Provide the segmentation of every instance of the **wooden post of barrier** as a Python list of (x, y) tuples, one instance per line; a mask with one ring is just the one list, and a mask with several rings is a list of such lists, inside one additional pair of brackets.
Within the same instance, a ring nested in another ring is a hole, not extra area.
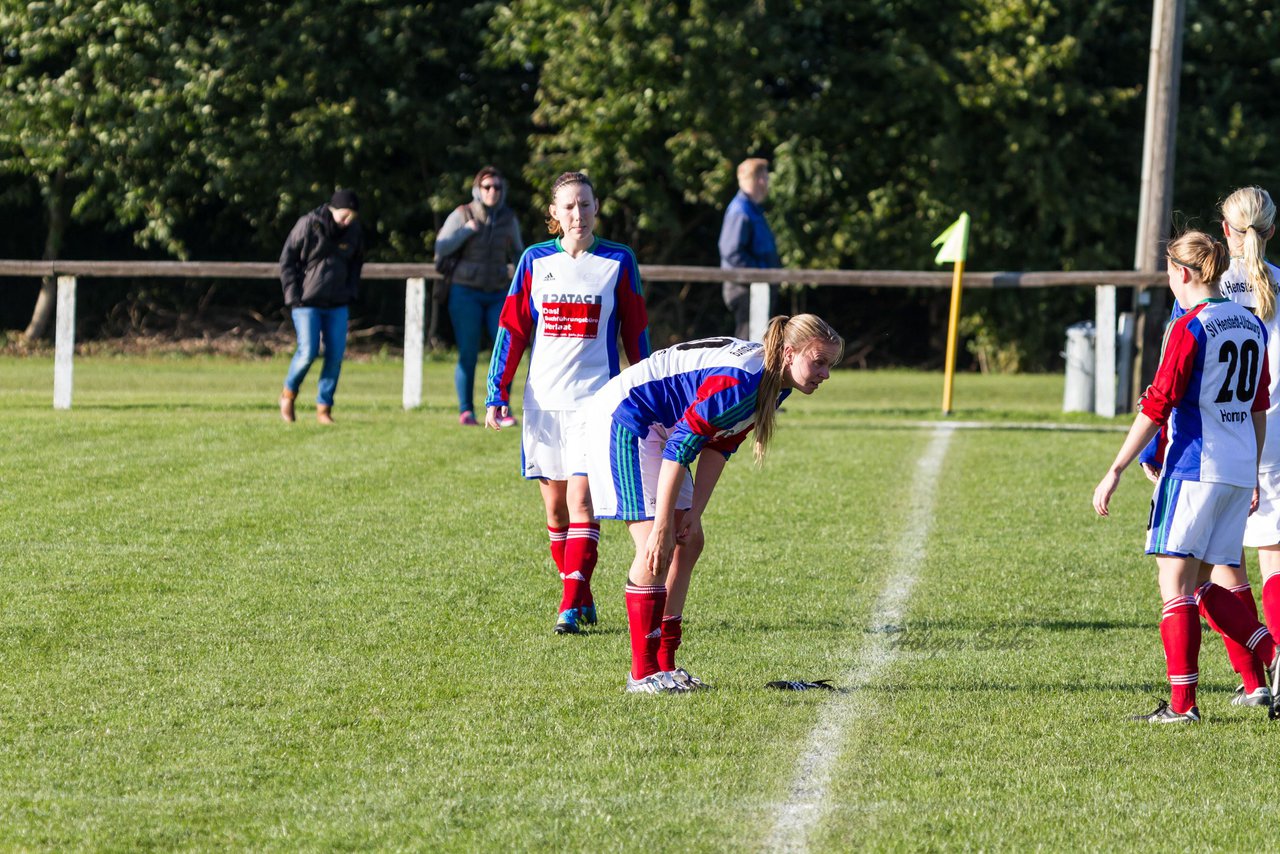
[(406, 279), (405, 302), (405, 319), (403, 353), (403, 389), (402, 400), (404, 409), (409, 410), (421, 406), (424, 347), (424, 328), (426, 291), (425, 278)]
[(770, 283), (752, 283), (750, 287), (749, 322), (749, 340), (762, 343), (770, 316)]
[(75, 316), (77, 279), (72, 276), (59, 276), (57, 282), (53, 408), (57, 410), (70, 410), (72, 403), (73, 381), (73, 361), (75, 342)]
[(1095, 387), (1095, 413), (1105, 417), (1114, 417), (1117, 411), (1116, 400), (1116, 331), (1117, 327), (1116, 304), (1116, 285), (1103, 285), (1096, 288), (1095, 331), (1095, 369), (1094, 373)]

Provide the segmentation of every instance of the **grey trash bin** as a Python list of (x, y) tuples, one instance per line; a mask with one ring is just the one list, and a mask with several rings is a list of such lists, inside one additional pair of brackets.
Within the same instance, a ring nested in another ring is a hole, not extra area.
[(1063, 412), (1094, 412), (1095, 372), (1095, 325), (1091, 320), (1070, 325), (1066, 331), (1066, 348), (1063, 354), (1066, 364), (1066, 370)]

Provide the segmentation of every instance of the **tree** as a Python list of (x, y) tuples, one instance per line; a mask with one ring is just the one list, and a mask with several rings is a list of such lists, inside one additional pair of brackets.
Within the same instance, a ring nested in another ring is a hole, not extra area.
[[(31, 177), (38, 185), (47, 227), (42, 258), (49, 261), (60, 257), (67, 225), (70, 218), (104, 217), (104, 188), (112, 183), (104, 153), (133, 131), (129, 120), (138, 99), (148, 97), (149, 72), (159, 47), (153, 5), (119, 0), (101, 0), (92, 4), (61, 0), (23, 4), (6, 4), (0, 11), (0, 33), (5, 34), (0, 80), (4, 100), (0, 115), (0, 172)], [(31, 340), (43, 335), (53, 312), (54, 282), (46, 280), (24, 337)]]
[[(131, 229), (136, 243), (182, 258), (195, 246), (203, 257), (237, 257), (275, 251), (292, 220), (343, 184), (361, 189), (365, 215), (381, 229), (381, 251), (402, 258), (426, 258), (433, 202), (456, 193), (460, 177), (499, 155), (515, 161), (523, 158), (522, 113), (528, 113), (527, 71), (480, 74), (481, 40), (493, 3), (450, 4), (355, 0), (278, 2), (149, 0), (50, 0), (5, 8), (0, 14), (0, 32), (12, 34), (0, 78), (0, 171), (27, 176), (40, 186), (48, 224), (44, 258), (58, 258), (69, 218)], [(25, 336), (42, 336), (52, 312), (52, 283), (42, 291)]]

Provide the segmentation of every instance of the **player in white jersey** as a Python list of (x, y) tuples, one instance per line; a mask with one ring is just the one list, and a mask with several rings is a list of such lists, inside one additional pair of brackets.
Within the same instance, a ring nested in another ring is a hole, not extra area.
[[(1263, 446), (1259, 467), (1259, 508), (1248, 517), (1243, 545), (1257, 548), (1262, 580), (1263, 611), (1266, 624), (1273, 634), (1280, 633), (1280, 388), (1280, 322), (1276, 310), (1276, 286), (1280, 279), (1280, 270), (1265, 261), (1265, 244), (1273, 233), (1276, 209), (1268, 193), (1259, 187), (1243, 187), (1231, 193), (1221, 205), (1223, 232), (1232, 261), (1218, 284), (1221, 295), (1253, 311), (1266, 325), (1268, 332), (1266, 359), (1272, 381), (1268, 391), (1271, 403), (1267, 411), (1267, 440)], [(1252, 651), (1223, 636), (1229, 660), (1243, 682), (1232, 701), (1236, 705), (1271, 707), (1273, 700), (1272, 689), (1267, 687), (1264, 665)], [(1222, 564), (1212, 568), (1211, 581), (1235, 594), (1256, 616), (1257, 608), (1243, 555), (1238, 566)], [(1154, 452), (1143, 465), (1149, 477), (1155, 482), (1159, 471)], [(1174, 320), (1182, 313), (1175, 304)]]
[(510, 387), (525, 349), (531, 352), (523, 398), (522, 475), (539, 481), (545, 509), (552, 556), (562, 581), (562, 595), (555, 631), (560, 634), (577, 634), (581, 625), (596, 623), (595, 605), (589, 583), (597, 560), (599, 526), (592, 516), (584, 478), (571, 483), (571, 476), (582, 471), (573, 440), (579, 410), (586, 400), (620, 370), (619, 340), (630, 364), (649, 356), (647, 314), (636, 260), (628, 247), (595, 237), (594, 226), (599, 204), (588, 176), (568, 171), (555, 181), (546, 224), (555, 239), (529, 247), (521, 257), (500, 317), (487, 383), (486, 425), (496, 431), (510, 414)]
[(1146, 552), (1156, 556), (1159, 587), (1164, 602), (1160, 627), (1172, 697), (1151, 713), (1134, 719), (1156, 723), (1189, 723), (1201, 720), (1196, 703), (1201, 610), (1219, 631), (1255, 653), (1279, 676), (1280, 660), (1274, 639), (1239, 599), (1209, 579), (1214, 564), (1238, 564), (1247, 517), (1256, 504), (1258, 455), (1264, 443), (1270, 379), (1265, 357), (1267, 332), (1255, 315), (1219, 295), (1218, 284), (1228, 262), (1226, 247), (1201, 232), (1188, 232), (1169, 244), (1167, 269), (1170, 288), (1186, 313), (1171, 326), (1156, 377), (1143, 395), (1135, 421), (1110, 469), (1095, 489), (1092, 506), (1104, 517), (1123, 471), (1167, 421), (1169, 425), (1164, 465), (1152, 501)]
[[(843, 340), (829, 325), (812, 314), (771, 319), (762, 344), (731, 338), (702, 339), (662, 350), (610, 381), (590, 402), (584, 417), (590, 492), (597, 518), (624, 519), (636, 545), (625, 592), (633, 659), (625, 690), (634, 693), (683, 692), (703, 685), (674, 662), (681, 641), (683, 609), (692, 570), (705, 545), (701, 518), (726, 463), (750, 430), (755, 429), (755, 458), (761, 461), (773, 432), (777, 408), (793, 389), (809, 395), (826, 379), (843, 352)], [(697, 460), (696, 474), (688, 468)]]

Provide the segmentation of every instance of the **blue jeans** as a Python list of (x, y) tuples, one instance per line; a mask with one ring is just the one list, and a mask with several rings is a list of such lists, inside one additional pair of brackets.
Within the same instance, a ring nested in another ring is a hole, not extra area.
[(450, 289), (448, 307), (458, 349), (458, 361), (455, 371), (455, 384), (460, 412), (475, 411), (473, 398), (476, 367), (482, 333), (487, 331), (490, 341), (495, 340), (502, 306), (506, 296), (506, 291), (484, 291), (464, 285), (453, 284)]
[(332, 406), (345, 350), (349, 313), (348, 307), (343, 306), (335, 308), (296, 307), (291, 310), (292, 317), (298, 337), (298, 346), (290, 364), (284, 386), (296, 395), (311, 365), (319, 355), (323, 341), (323, 364), (318, 386), (317, 404)]

